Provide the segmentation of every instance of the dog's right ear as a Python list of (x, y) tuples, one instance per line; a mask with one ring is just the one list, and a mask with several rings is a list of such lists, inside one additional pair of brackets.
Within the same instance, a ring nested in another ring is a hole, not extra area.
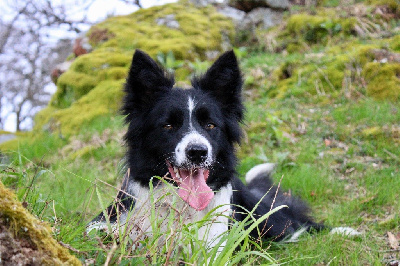
[(155, 100), (164, 93), (168, 92), (174, 86), (174, 79), (172, 76), (168, 76), (162, 68), (148, 55), (142, 51), (137, 49), (133, 56), (132, 62), (125, 87), (125, 91), (124, 104), (121, 110), (123, 115), (127, 115), (126, 120), (127, 122), (131, 121), (132, 115), (136, 112), (145, 110), (151, 107)]

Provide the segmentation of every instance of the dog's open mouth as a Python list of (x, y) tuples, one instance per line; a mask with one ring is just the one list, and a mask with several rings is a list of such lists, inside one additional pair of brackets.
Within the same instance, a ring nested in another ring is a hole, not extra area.
[(209, 170), (204, 168), (198, 168), (194, 167), (190, 169), (185, 169), (176, 167), (167, 162), (168, 168), (172, 178), (179, 187), (178, 195), (193, 208), (199, 211), (205, 209), (208, 205), (214, 196), (214, 194), (210, 187), (206, 184), (209, 174)]

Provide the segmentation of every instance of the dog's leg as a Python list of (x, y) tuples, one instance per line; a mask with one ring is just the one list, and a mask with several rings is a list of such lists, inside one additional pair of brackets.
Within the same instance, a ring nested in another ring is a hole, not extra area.
[[(94, 229), (99, 230), (107, 230), (108, 226), (107, 224), (107, 220), (114, 226), (117, 222), (119, 218), (125, 214), (133, 208), (135, 204), (135, 199), (130, 195), (126, 192), (128, 187), (129, 181), (129, 170), (128, 173), (125, 175), (121, 189), (118, 193), (113, 203), (110, 204), (105, 211), (99, 214), (88, 224), (86, 228), (86, 232), (89, 232)], [(106, 219), (105, 215), (107, 215), (107, 219)]]

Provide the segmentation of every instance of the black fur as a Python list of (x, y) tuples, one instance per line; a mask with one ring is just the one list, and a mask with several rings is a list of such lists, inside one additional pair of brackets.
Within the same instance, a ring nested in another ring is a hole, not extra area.
[[(251, 236), (255, 238), (261, 237), (278, 241), (294, 233), (301, 228), (306, 228), (308, 232), (313, 229), (320, 230), (325, 227), (321, 224), (315, 223), (309, 215), (310, 210), (306, 203), (295, 197), (283, 192), (279, 187), (273, 185), (268, 173), (264, 173), (254, 178), (246, 187), (241, 181), (236, 179), (233, 183), (233, 196), (235, 204), (241, 206), (248, 211), (251, 211), (261, 198), (263, 198), (254, 213), (255, 218), (260, 217), (269, 211), (274, 207), (285, 205), (289, 208), (284, 208), (271, 215), (266, 221), (261, 223), (256, 230), (251, 231)], [(236, 212), (235, 217), (238, 221), (245, 219), (246, 213), (240, 207), (233, 207), (233, 210)]]
[[(187, 133), (189, 127), (188, 123), (193, 123), (192, 127), (208, 140), (213, 150), (212, 164), (208, 166), (209, 172), (207, 184), (214, 192), (230, 184), (234, 187), (231, 203), (242, 207), (232, 207), (234, 218), (242, 221), (245, 217), (243, 210), (252, 210), (262, 197), (267, 193), (255, 211), (255, 217), (261, 216), (271, 210), (271, 206), (289, 205), (285, 208), (270, 216), (268, 220), (250, 234), (254, 237), (260, 237), (259, 232), (263, 238), (280, 239), (302, 227), (319, 229), (324, 227), (313, 222), (309, 215), (309, 209), (306, 204), (299, 199), (283, 193), (272, 185), (269, 173), (262, 174), (253, 179), (250, 184), (244, 185), (238, 178), (235, 170), (237, 162), (234, 148), (235, 144), (239, 144), (242, 134), (240, 127), (243, 117), (244, 109), (241, 98), (242, 78), (238, 63), (233, 51), (226, 52), (219, 58), (203, 76), (196, 78), (192, 81), (193, 88), (189, 89), (173, 88), (174, 79), (155, 63), (150, 57), (140, 50), (135, 51), (125, 88), (125, 95), (122, 112), (126, 117), (128, 128), (125, 138), (127, 149), (127, 166), (130, 172), (124, 183), (125, 189), (131, 182), (137, 182), (144, 187), (148, 187), (150, 178), (154, 176), (165, 176), (168, 172), (167, 160), (175, 165), (174, 150), (177, 145)], [(121, 191), (117, 197), (123, 203), (108, 207), (107, 212), (111, 217), (115, 217), (117, 212), (123, 209), (129, 209), (134, 204), (134, 200)], [(194, 117), (193, 122), (189, 121), (187, 110), (188, 97), (196, 99), (196, 106), (193, 112)], [(105, 218), (101, 213), (94, 221), (101, 220)]]

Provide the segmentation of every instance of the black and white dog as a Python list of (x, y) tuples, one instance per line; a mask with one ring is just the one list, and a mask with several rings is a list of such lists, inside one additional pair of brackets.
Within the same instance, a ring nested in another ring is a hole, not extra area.
[[(259, 201), (260, 203), (252, 215), (257, 218), (270, 211), (272, 206), (288, 205), (274, 214), (252, 231), (251, 236), (279, 240), (300, 230), (321, 229), (323, 225), (315, 223), (309, 215), (309, 209), (305, 203), (298, 199), (283, 193), (273, 186), (270, 176), (273, 167), (272, 163), (259, 165), (250, 170), (246, 176), (247, 186), (236, 175), (235, 169), (237, 162), (235, 155), (235, 144), (239, 143), (242, 135), (240, 126), (244, 110), (241, 97), (242, 77), (234, 52), (230, 51), (219, 57), (203, 76), (192, 81), (192, 89), (174, 88), (174, 80), (146, 54), (136, 49), (125, 87), (125, 96), (122, 111), (129, 126), (125, 138), (127, 146), (127, 173), (122, 188), (117, 197), (117, 203), (112, 204), (108, 209), (93, 220), (88, 229), (106, 227), (105, 221), (109, 220), (114, 225), (118, 222), (131, 222), (130, 235), (132, 240), (151, 232), (149, 213), (152, 204), (157, 206), (160, 217), (164, 217), (173, 210), (185, 210), (185, 222), (193, 223), (202, 219), (210, 210), (216, 210), (221, 213), (207, 230), (200, 230), (199, 236), (212, 246), (216, 238), (229, 229), (229, 216), (241, 222)], [(175, 197), (165, 197), (167, 184), (173, 188)], [(154, 176), (163, 177), (168, 183), (160, 183)], [(162, 198), (162, 202), (149, 201), (154, 198)], [(171, 208), (172, 200), (178, 207)], [(150, 190), (150, 181), (154, 187)]]

